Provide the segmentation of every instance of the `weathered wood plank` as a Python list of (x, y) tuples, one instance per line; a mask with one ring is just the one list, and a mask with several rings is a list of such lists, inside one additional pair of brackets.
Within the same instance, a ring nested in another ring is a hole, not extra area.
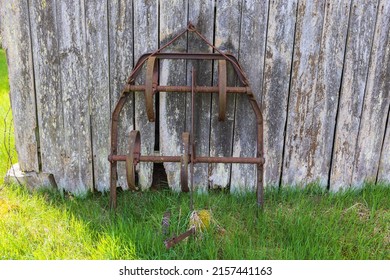
[[(181, 155), (183, 152), (182, 137), (185, 127), (186, 98), (184, 94), (170, 93), (160, 92), (160, 155)], [(164, 1), (160, 3), (160, 37), (161, 45), (163, 45), (172, 39), (174, 35), (186, 28), (187, 22), (188, 1), (172, 0), (170, 1)], [(161, 62), (160, 79), (160, 84), (167, 85), (185, 85), (187, 81), (186, 76), (186, 63), (182, 60), (172, 61), (174, 60), (165, 60)], [(180, 191), (180, 165), (176, 163), (163, 163), (167, 174), (168, 183), (171, 189), (175, 191)], [(182, 52), (186, 52), (187, 40), (185, 35), (169, 48), (169, 51)]]
[(361, 186), (364, 181), (375, 182), (378, 174), (379, 162), (385, 131), (388, 111), (390, 102), (390, 89), (389, 85), (390, 71), (390, 2), (381, 0), (379, 4), (373, 46), (371, 52), (371, 59), (365, 92), (363, 110), (360, 125), (357, 143), (357, 147), (353, 171), (352, 185), (356, 186)]
[[(158, 47), (158, 1), (155, 0), (151, 1), (134, 1), (134, 56), (137, 60), (144, 52), (154, 52)], [(156, 122), (149, 122), (147, 117), (144, 92), (135, 92), (135, 128), (141, 132), (141, 154), (150, 155), (154, 152)], [(139, 163), (139, 184), (142, 189), (147, 189), (151, 187), (153, 176), (153, 163)], [(145, 83), (144, 77), (142, 77), (137, 81), (141, 84)]]
[(82, 194), (91, 189), (93, 184), (92, 173), (92, 157), (90, 131), (89, 101), (86, 78), (87, 74), (86, 59), (85, 16), (83, 1), (79, 0), (70, 0), (57, 3), (57, 21), (59, 36), (59, 46), (61, 87), (63, 107), (64, 134), (63, 137), (63, 159), (64, 177), (56, 181), (59, 187), (68, 191)]
[[(199, 156), (209, 156), (210, 126), (211, 95), (199, 94), (195, 96), (195, 110), (194, 127), (195, 153)], [(201, 0), (189, 3), (189, 21), (193, 23), (199, 32), (201, 33), (211, 42), (213, 41), (214, 9), (214, 1)], [(191, 81), (191, 74), (192, 65), (196, 70), (196, 85), (212, 86), (212, 61), (189, 61), (187, 64), (187, 81)], [(194, 189), (205, 193), (208, 189), (208, 164), (196, 164), (194, 167)], [(198, 37), (190, 33), (188, 40), (188, 51), (205, 53), (212, 52), (212, 48), (208, 46)], [(191, 94), (187, 94), (186, 125), (186, 130), (190, 132), (191, 118)]]
[[(238, 57), (240, 40), (240, 31), (241, 13), (242, 5), (241, 1), (231, 1), (217, 1), (215, 36), (215, 46), (224, 52), (228, 51)], [(233, 94), (227, 94), (226, 120), (222, 122), (218, 122), (218, 95), (213, 93), (212, 101), (211, 124), (210, 147), (210, 156), (232, 156), (233, 127), (234, 123), (235, 97)], [(209, 164), (209, 184), (211, 188), (225, 188), (229, 186), (230, 182), (231, 168), (231, 164)], [(234, 82), (235, 78), (232, 68), (228, 68), (228, 80), (231, 86), (236, 84)], [(214, 84), (218, 84), (218, 66), (215, 62), (214, 69)]]
[(93, 158), (93, 163), (94, 187), (99, 191), (104, 191), (108, 189), (109, 183), (109, 165), (107, 161), (107, 156), (110, 152), (110, 143), (108, 140), (110, 137), (110, 120), (111, 116), (110, 111), (109, 78), (108, 36), (108, 13), (106, 1), (99, 1), (85, 0), (86, 18), (86, 32), (87, 48), (86, 53), (88, 89), (91, 119), (91, 135)]
[[(390, 120), (390, 108), (389, 108), (387, 120), (386, 131), (386, 133), (383, 144), (382, 149), (379, 166), (378, 174), (377, 178), (377, 182), (385, 182), (390, 183)], [(387, 87), (388, 92), (390, 89), (390, 83), (388, 80)]]
[[(240, 47), (239, 54), (240, 62), (248, 77), (251, 88), (255, 96), (257, 101), (261, 104), (262, 87), (266, 37), (268, 14), (268, 1), (263, 0), (261, 1), (243, 1), (241, 16)], [(246, 95), (237, 95), (236, 100), (233, 145), (233, 157), (256, 157), (257, 129), (256, 118)], [(257, 175), (256, 177), (257, 166), (252, 164), (232, 164), (230, 191), (237, 192), (249, 190), (252, 191), (256, 189)]]
[(39, 171), (38, 148), (38, 128), (36, 114), (35, 92), (34, 83), (33, 65), (29, 21), (29, 7), (27, 1), (8, 1), (2, 0), (1, 3), (0, 15), (2, 19), (2, 35), (4, 40), (3, 44), (6, 50), (9, 75), (10, 91), (10, 95), (14, 124), (14, 130), (16, 146), (20, 168), (24, 171)]
[(267, 46), (264, 70), (263, 93), (262, 102), (264, 110), (264, 151), (266, 159), (264, 177), (266, 184), (273, 186), (278, 186), (280, 182), (281, 177), (285, 131), (287, 112), (291, 66), (292, 61), (297, 8), (297, 1), (278, 1), (270, 1), (267, 37)]
[(299, 184), (308, 182), (316, 178), (320, 174), (315, 174), (313, 168), (316, 159), (314, 153), (317, 147), (316, 140), (316, 129), (313, 125), (313, 121), (317, 116), (314, 115), (314, 111), (316, 99), (314, 94), (316, 89), (315, 84), (318, 73), (318, 66), (325, 7), (324, 2), (300, 1), (298, 5), (298, 13), (295, 37), (295, 44), (292, 73), (292, 77), (288, 110), (288, 119), (287, 121), (285, 149), (282, 177), (282, 184)]
[(328, 186), (330, 166), (333, 144), (334, 134), (336, 122), (337, 108), (339, 97), (339, 91), (342, 79), (343, 63), (345, 51), (351, 1), (349, 0), (334, 2), (327, 2), (322, 33), (321, 48), (318, 66), (318, 72), (315, 90), (313, 94), (314, 101), (312, 111), (312, 116), (311, 131), (309, 132), (310, 142), (310, 149), (308, 152), (308, 157), (311, 161), (310, 168), (307, 175), (307, 182), (313, 181), (317, 181), (323, 186)]
[(44, 1), (46, 2), (35, 0), (30, 2), (31, 27), (31, 31), (34, 53), (34, 65), (37, 107), (40, 142), (41, 167), (42, 172), (49, 173), (54, 175), (54, 179), (58, 181), (64, 177), (63, 154), (64, 156), (63, 143), (64, 127), (62, 93), (61, 89), (60, 62), (56, 16), (56, 5), (54, 0)]
[(345, 62), (340, 96), (335, 138), (332, 164), (331, 168), (330, 189), (334, 190), (351, 185), (352, 181), (353, 166), (356, 154), (356, 147), (362, 111), (364, 94), (366, 85), (372, 43), (375, 26), (375, 21), (377, 10), (377, 0), (370, 1), (355, 1), (352, 6), (347, 42)]
[[(117, 102), (129, 75), (130, 75), (133, 65), (133, 7), (131, 1), (121, 0), (109, 1), (108, 7), (109, 11), (109, 63), (110, 71), (109, 75), (110, 87), (111, 110), (113, 110)], [(134, 129), (134, 96), (130, 94), (121, 113), (118, 128), (118, 154), (127, 154), (129, 135), (130, 131)], [(128, 189), (126, 178), (125, 166), (123, 162), (118, 162), (118, 185), (124, 189)]]

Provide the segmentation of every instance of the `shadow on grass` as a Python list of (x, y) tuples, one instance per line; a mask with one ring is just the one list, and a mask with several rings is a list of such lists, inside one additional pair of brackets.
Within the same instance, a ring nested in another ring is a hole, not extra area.
[[(79, 221), (85, 228), (80, 237), (88, 249), (86, 254), (73, 258), (126, 259), (390, 259), (390, 238), (389, 234), (390, 222), (390, 186), (382, 184), (378, 186), (368, 185), (362, 189), (331, 194), (316, 186), (303, 190), (293, 188), (275, 189), (267, 189), (265, 196), (265, 205), (257, 219), (257, 210), (255, 194), (233, 195), (222, 192), (212, 192), (208, 195), (195, 195), (195, 209), (210, 209), (213, 215), (214, 225), (201, 236), (189, 239), (168, 250), (164, 248), (161, 223), (163, 214), (168, 209), (171, 213), (169, 237), (180, 234), (188, 229), (190, 211), (188, 194), (177, 194), (168, 190), (141, 192), (118, 192), (118, 207), (116, 211), (109, 210), (109, 194), (90, 193), (84, 198), (75, 197), (69, 194), (62, 195), (57, 191), (37, 191), (28, 196), (43, 199), (48, 209), (56, 209), (65, 214), (65, 219)], [(65, 234), (74, 235), (76, 231), (70, 223)]]

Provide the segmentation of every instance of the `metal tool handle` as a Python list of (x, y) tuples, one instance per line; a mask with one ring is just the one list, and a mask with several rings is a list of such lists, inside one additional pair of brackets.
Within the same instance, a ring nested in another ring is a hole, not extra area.
[(183, 240), (188, 237), (194, 234), (195, 232), (195, 227), (191, 227), (189, 230), (183, 233), (176, 237), (174, 237), (170, 239), (165, 240), (164, 243), (167, 249), (169, 249)]

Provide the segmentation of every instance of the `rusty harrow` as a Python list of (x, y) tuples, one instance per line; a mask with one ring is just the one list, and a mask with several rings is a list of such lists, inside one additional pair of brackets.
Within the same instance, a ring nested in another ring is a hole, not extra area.
[[(238, 61), (233, 55), (222, 52), (214, 46), (190, 23), (186, 29), (180, 33), (169, 42), (153, 53), (147, 53), (141, 56), (135, 66), (125, 86), (112, 114), (111, 137), (111, 153), (108, 157), (110, 164), (110, 208), (116, 208), (117, 166), (117, 161), (126, 161), (126, 174), (128, 186), (131, 190), (137, 190), (136, 183), (136, 165), (141, 162), (152, 162), (156, 163), (169, 162), (176, 162), (181, 164), (181, 191), (186, 192), (190, 191), (188, 184), (188, 169), (190, 169), (190, 186), (192, 192), (194, 165), (198, 163), (224, 163), (257, 164), (257, 203), (260, 208), (263, 204), (263, 168), (264, 164), (263, 151), (263, 121), (262, 112), (252, 92), (247, 78)], [(189, 132), (183, 132), (182, 139), (184, 153), (182, 155), (172, 156), (141, 155), (141, 136), (138, 130), (130, 131), (128, 151), (126, 155), (118, 155), (118, 122), (120, 113), (129, 95), (135, 92), (144, 92), (148, 120), (153, 123), (155, 119), (153, 96), (158, 92), (191, 93), (192, 104), (191, 127)], [(199, 156), (195, 154), (194, 132), (194, 94), (218, 94), (218, 121), (226, 121), (227, 94), (244, 94), (248, 97), (251, 107), (255, 114), (257, 127), (257, 150), (256, 157), (219, 157)], [(192, 71), (192, 86), (179, 86), (159, 85), (159, 61), (164, 59), (205, 60), (214, 60), (218, 65), (218, 86), (196, 86), (195, 81), (195, 70)], [(194, 33), (215, 51), (214, 53), (166, 53), (160, 52), (188, 31)], [(227, 86), (227, 64), (231, 65), (239, 80), (241, 86)], [(135, 85), (135, 79), (139, 76), (144, 65), (146, 65), (146, 74), (145, 85)]]

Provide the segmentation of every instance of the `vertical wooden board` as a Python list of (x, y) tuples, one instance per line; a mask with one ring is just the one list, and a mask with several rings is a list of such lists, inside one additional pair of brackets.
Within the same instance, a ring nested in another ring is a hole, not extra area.
[[(181, 93), (170, 93), (160, 92), (160, 151), (161, 155), (181, 155), (183, 152), (182, 137), (185, 127), (185, 121), (186, 99), (185, 94)], [(187, 1), (173, 0), (169, 1), (162, 1), (160, 4), (160, 36), (161, 46), (169, 41), (179, 32), (186, 28), (187, 22), (187, 11), (188, 5)], [(162, 60), (160, 66), (160, 84), (165, 85), (186, 85), (186, 63), (182, 60)], [(168, 183), (171, 189), (175, 191), (180, 191), (180, 164), (176, 163), (164, 163), (164, 167), (167, 174)], [(174, 43), (169, 49), (169, 51), (178, 52), (185, 52), (187, 44), (187, 36), (184, 36)]]
[[(261, 103), (263, 75), (266, 35), (268, 15), (268, 1), (263, 0), (261, 1), (243, 1), (241, 17), (240, 47), (239, 54), (240, 62), (248, 77), (251, 88), (256, 98), (257, 102)], [(237, 95), (236, 100), (233, 147), (233, 157), (256, 157), (257, 129), (256, 117), (253, 111), (247, 96), (245, 95)], [(256, 173), (257, 169), (256, 165), (250, 164), (232, 164), (230, 191), (237, 192), (249, 190), (251, 191), (255, 190), (257, 181)]]
[[(195, 97), (195, 107), (193, 135), (195, 143), (195, 154), (198, 156), (209, 156), (210, 124), (211, 96), (208, 94), (197, 94)], [(201, 0), (189, 3), (189, 21), (195, 25), (198, 31), (206, 37), (209, 42), (213, 42), (214, 26), (214, 1)], [(196, 71), (196, 84), (204, 86), (212, 86), (212, 61), (188, 61), (187, 66), (187, 80), (192, 81), (192, 66)], [(206, 192), (208, 189), (208, 164), (196, 164), (194, 167), (194, 188), (200, 192)], [(212, 52), (212, 48), (207, 45), (204, 41), (194, 34), (190, 33), (188, 39), (188, 51), (195, 53), (208, 53)], [(186, 125), (186, 130), (190, 132), (191, 124), (191, 94), (187, 94)]]
[(14, 125), (14, 131), (16, 147), (20, 168), (24, 171), (39, 171), (37, 128), (36, 109), (32, 54), (29, 21), (29, 9), (27, 1), (5, 1), (1, 0), (1, 12), (3, 31), (4, 46), (6, 49), (10, 88), (10, 95)]
[(54, 179), (58, 182), (64, 178), (63, 145), (64, 128), (62, 95), (60, 69), (60, 60), (56, 16), (56, 5), (54, 0), (41, 1), (35, 0), (30, 2), (31, 31), (34, 54), (34, 65), (37, 107), (39, 127), (41, 166), (42, 172), (49, 173), (54, 175)]
[[(241, 15), (242, 1), (236, 1), (230, 0), (228, 1), (217, 1), (216, 6), (215, 46), (224, 52), (230, 52), (237, 57), (239, 52)], [(226, 120), (223, 122), (218, 121), (218, 95), (213, 93), (212, 100), (211, 122), (210, 145), (210, 156), (215, 157), (228, 157), (232, 155), (233, 127), (234, 123), (235, 97), (233, 94), (227, 94)], [(231, 164), (209, 164), (209, 184), (211, 188), (224, 188), (229, 187), (231, 171)], [(235, 74), (233, 73), (233, 69), (229, 66), (228, 73), (228, 80), (230, 85), (234, 85)], [(218, 66), (215, 62), (213, 75), (215, 86), (218, 82)]]
[[(109, 65), (110, 69), (109, 76), (110, 89), (111, 111), (113, 111), (120, 96), (127, 79), (131, 72), (133, 65), (133, 10), (132, 1), (122, 0), (108, 1), (109, 17)], [(119, 117), (118, 132), (118, 154), (127, 155), (129, 137), (130, 131), (134, 129), (134, 97), (131, 93), (127, 98), (126, 102)], [(124, 162), (118, 162), (118, 186), (127, 189), (125, 166)]]
[(353, 168), (355, 157), (357, 140), (361, 117), (365, 89), (370, 58), (370, 54), (375, 27), (375, 23), (377, 11), (377, 0), (370, 1), (357, 1), (352, 4), (351, 11), (344, 66), (343, 77), (341, 88), (335, 138), (334, 143), (330, 182), (330, 190), (336, 190), (351, 185), (352, 179)]
[(63, 140), (63, 159), (64, 177), (59, 179), (57, 183), (59, 187), (77, 194), (82, 194), (91, 189), (93, 184), (92, 173), (92, 160), (90, 130), (89, 100), (86, 80), (87, 74), (86, 59), (85, 16), (83, 1), (77, 0), (71, 0), (67, 1), (62, 1), (57, 4), (57, 20), (59, 36), (59, 51), (61, 68), (60, 69), (63, 110), (64, 131)]
[(110, 152), (110, 112), (109, 78), (108, 43), (108, 21), (107, 16), (108, 14), (106, 1), (99, 1), (85, 0), (86, 31), (87, 49), (86, 53), (88, 90), (89, 100), (91, 108), (90, 114), (91, 122), (91, 135), (93, 158), (93, 165), (94, 187), (99, 191), (104, 191), (108, 189), (109, 183), (109, 165), (107, 160), (107, 156)]
[(272, 186), (278, 186), (280, 182), (281, 176), (283, 156), (283, 151), (288, 101), (290, 76), (293, 51), (297, 6), (297, 1), (279, 1), (270, 1), (265, 62), (264, 70), (263, 93), (262, 99), (264, 119), (264, 152), (266, 161), (264, 175), (265, 183)]
[(314, 99), (311, 129), (308, 136), (310, 139), (310, 149), (308, 153), (310, 163), (307, 175), (307, 181), (317, 181), (323, 186), (327, 186), (329, 181), (330, 162), (331, 162), (338, 101), (343, 69), (343, 64), (348, 26), (351, 1), (349, 0), (334, 2), (327, 2), (326, 7), (322, 35), (320, 55), (318, 65), (318, 72), (315, 90), (312, 94)]
[(324, 2), (320, 1), (300, 1), (298, 5), (298, 14), (295, 37), (295, 44), (291, 82), (286, 133), (285, 151), (282, 175), (282, 184), (299, 184), (308, 182), (316, 178), (318, 174), (314, 174), (313, 166), (315, 161), (316, 138), (317, 128), (313, 126), (313, 120), (317, 117), (314, 113), (315, 104), (316, 100), (315, 95), (315, 84), (318, 72), (318, 67), (321, 39), (325, 8)]
[[(137, 60), (143, 53), (155, 51), (158, 47), (158, 0), (154, 0), (152, 1), (134, 1), (134, 56)], [(141, 132), (141, 155), (150, 155), (154, 154), (156, 122), (149, 122), (147, 117), (144, 92), (135, 92), (135, 128)], [(153, 163), (139, 163), (139, 186), (143, 189), (147, 189), (151, 187), (153, 176)], [(144, 76), (136, 80), (141, 84), (145, 83)]]
[[(387, 118), (386, 133), (383, 143), (382, 149), (379, 166), (377, 180), (377, 182), (385, 182), (390, 183), (390, 120), (390, 107), (389, 109)], [(390, 90), (390, 82), (388, 81), (387, 89)]]
[(387, 113), (389, 109), (390, 99), (389, 83), (390, 71), (390, 2), (381, 0), (379, 4), (373, 46), (371, 52), (371, 60), (365, 92), (362, 116), (358, 136), (356, 153), (353, 171), (352, 185), (361, 186), (364, 181), (375, 182), (378, 172), (380, 155), (386, 127)]

